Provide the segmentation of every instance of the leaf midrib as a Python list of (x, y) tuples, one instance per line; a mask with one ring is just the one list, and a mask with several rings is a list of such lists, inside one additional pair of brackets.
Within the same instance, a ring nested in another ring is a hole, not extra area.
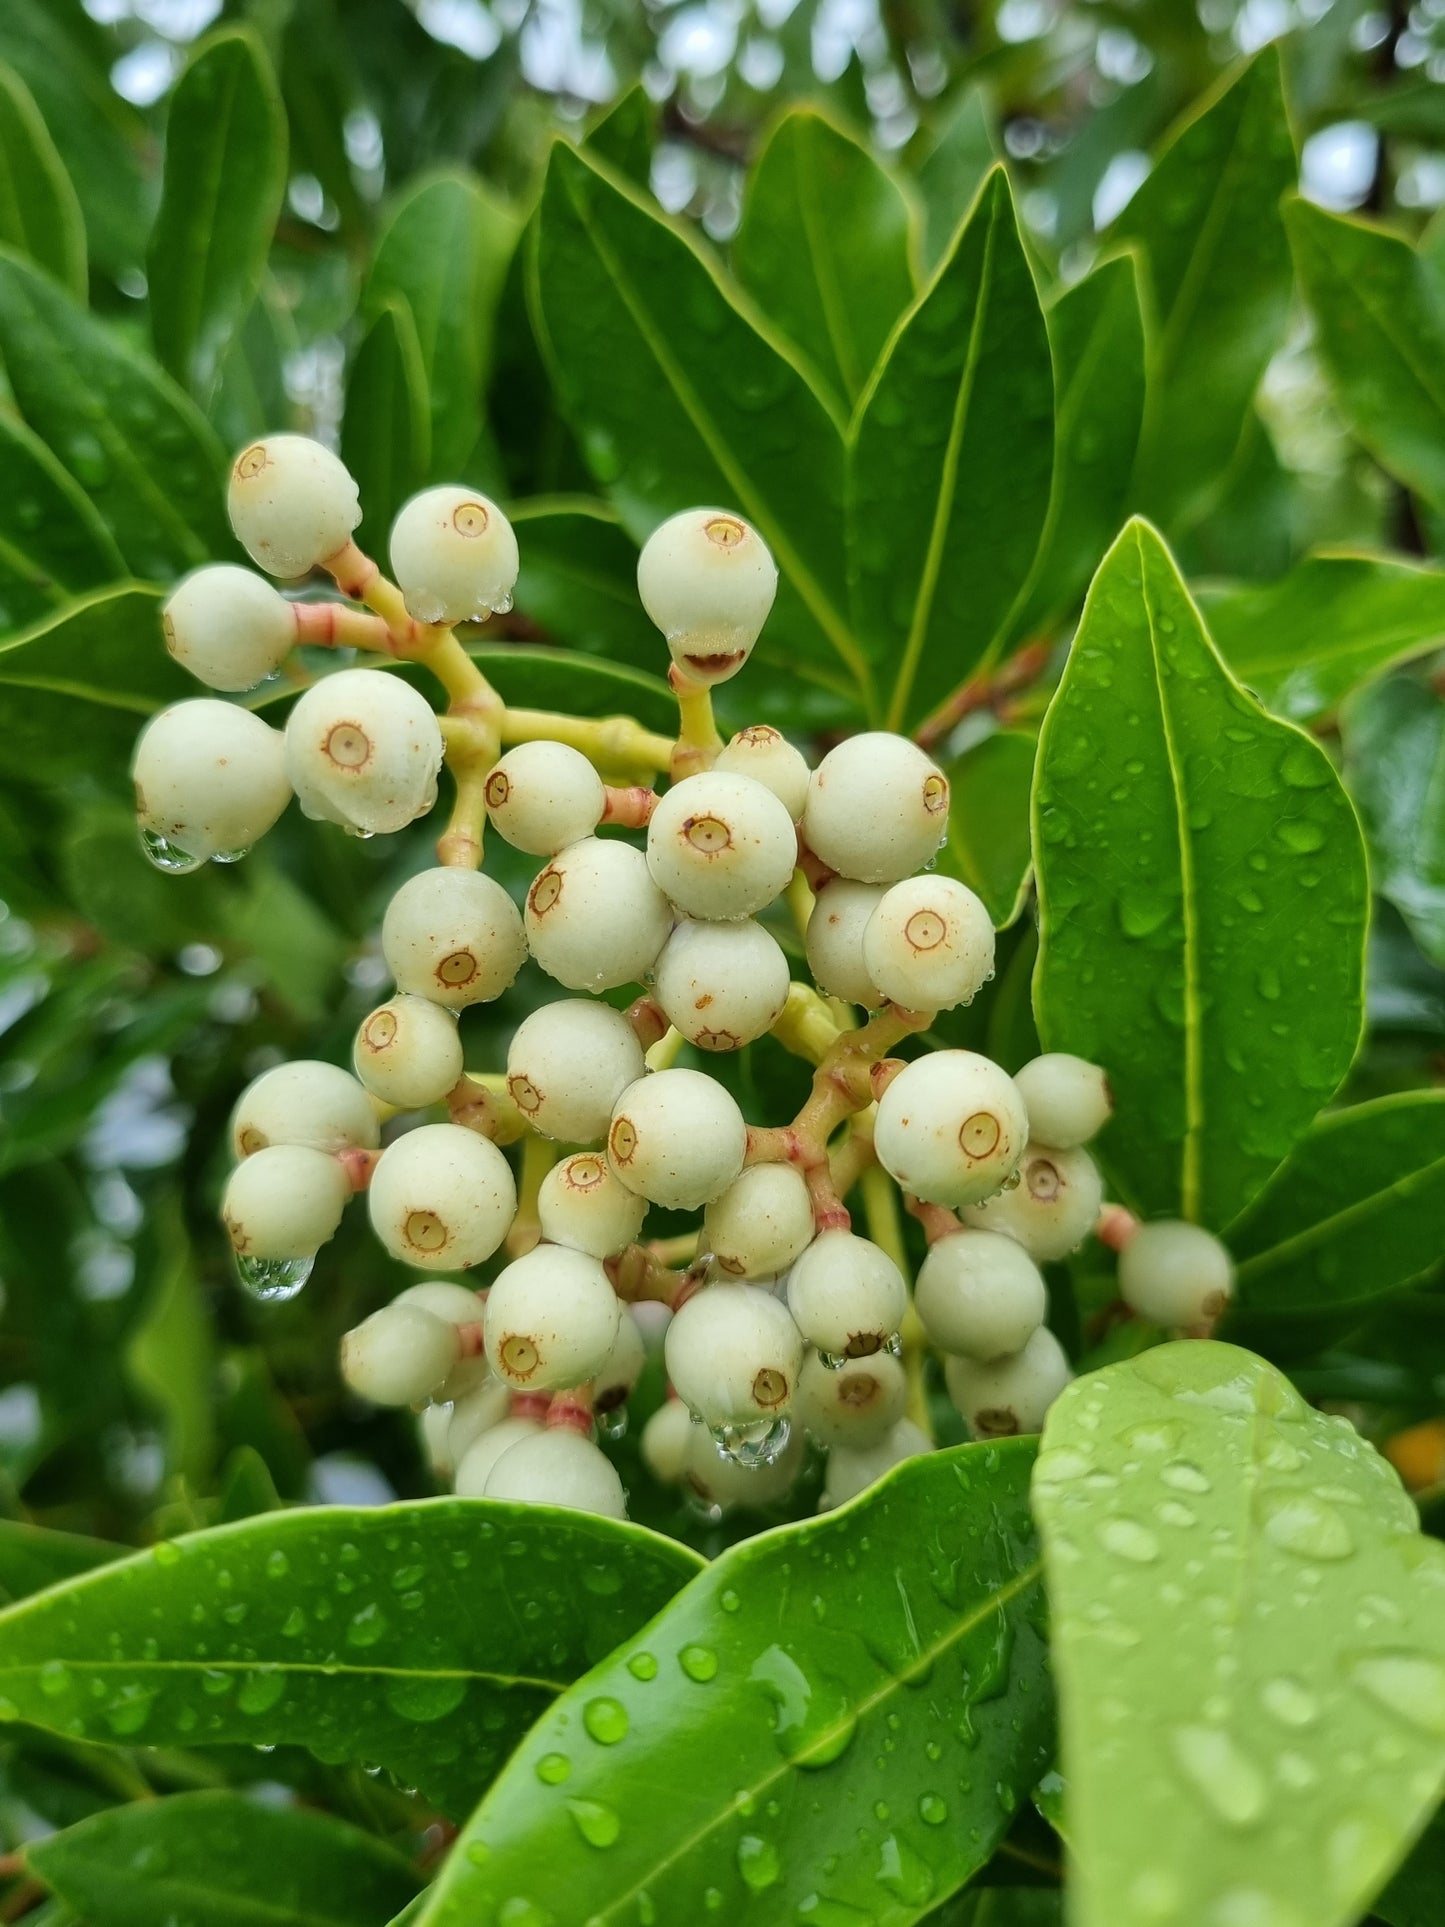
[[(197, 1877), (160, 1876), (154, 1879), (137, 1881), (155, 1898), (157, 1914), (164, 1919), (160, 1904), (171, 1899), (192, 1904), (197, 1919), (214, 1920), (218, 1901), (227, 1903), (231, 1920), (279, 1923), (279, 1927), (351, 1927), (350, 1917), (330, 1913), (300, 1912), (292, 1905), (272, 1902), (260, 1896), (255, 1886), (244, 1894), (214, 1885), (205, 1885)], [(68, 1884), (63, 1871), (59, 1879), (47, 1873), (39, 1860), (34, 1869), (53, 1891), (66, 1899)]]
[(801, 137), (794, 142), (798, 203), (805, 237), (814, 262), (815, 278), (831, 351), (841, 380), (845, 400), (849, 403), (856, 399), (859, 383), (853, 357), (853, 344), (847, 334), (842, 293), (836, 282), (833, 253), (825, 246), (816, 195), (816, 184), (809, 164), (809, 143)]
[[(198, 1675), (218, 1672), (332, 1678), (427, 1680), (458, 1680), (504, 1687), (533, 1688), (558, 1696), (574, 1682), (467, 1667), (412, 1667), (256, 1658), (252, 1660), (86, 1660), (51, 1654), (47, 1659), (14, 1663), (0, 1662), (0, 1681), (38, 1675), (48, 1666), (58, 1661), (67, 1671), (119, 1675), (191, 1673)], [(113, 1569), (104, 1565), (95, 1570), (105, 1572)]]
[[(1398, 338), (1390, 322), (1368, 296), (1368, 283), (1358, 284), (1346, 278), (1326, 246), (1320, 244), (1317, 237), (1309, 237), (1309, 221), (1300, 224), (1301, 230), (1311, 242), (1315, 254), (1330, 276), (1371, 320), (1390, 347), (1394, 349), (1404, 367), (1426, 400), (1438, 415), (1445, 415), (1445, 396), (1436, 393), (1425, 373), (1416, 364), (1407, 344)], [(1412, 255), (1410, 265), (1419, 281), (1421, 274), (1418, 259)], [(1371, 237), (1389, 242), (1398, 238), (1390, 235), (1377, 235), (1371, 230)], [(1426, 306), (1433, 305), (1427, 295)], [(1400, 245), (1409, 249), (1402, 240)]]
[(1247, 1259), (1238, 1261), (1237, 1276), (1241, 1281), (1269, 1271), (1330, 1240), (1342, 1231), (1376, 1215), (1394, 1201), (1405, 1199), (1437, 1177), (1445, 1175), (1445, 1152), (1427, 1164), (1421, 1165), (1380, 1189), (1373, 1191)]
[(194, 270), (190, 278), (187, 324), (181, 339), (180, 359), (184, 372), (194, 379), (196, 361), (201, 345), (202, 325), (212, 285), (223, 181), (226, 173), (227, 147), (241, 77), (232, 60), (224, 77), (224, 103), (216, 136), (207, 146), (208, 167), (200, 183), (199, 200), (193, 200), (187, 241), (196, 237), (199, 208), (202, 204), (210, 209), (209, 218), (200, 222), (200, 247), (185, 247)]

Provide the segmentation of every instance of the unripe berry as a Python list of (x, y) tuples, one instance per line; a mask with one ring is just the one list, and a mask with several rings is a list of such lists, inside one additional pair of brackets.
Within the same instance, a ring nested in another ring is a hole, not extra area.
[(881, 1351), (869, 1357), (846, 1360), (835, 1370), (813, 1352), (806, 1357), (799, 1376), (794, 1412), (796, 1420), (824, 1446), (864, 1450), (878, 1443), (904, 1415), (907, 1397), (906, 1375), (902, 1364), (889, 1352)]
[(751, 916), (779, 896), (791, 880), (797, 857), (797, 833), (785, 807), (771, 791), (748, 777), (712, 770), (682, 779), (662, 797), (652, 815), (647, 830), (647, 866), (656, 885), (688, 916), (706, 920), (732, 920)]
[(874, 1141), (879, 1161), (903, 1188), (922, 1199), (955, 1207), (972, 1204), (994, 1194), (1015, 1170), (1027, 1144), (1027, 1118), (1017, 1090), (1006, 1073), (989, 1059), (966, 1050), (938, 1051), (907, 1064), (889, 1084), (878, 1104)]
[(788, 1278), (787, 1306), (804, 1338), (828, 1359), (863, 1357), (880, 1351), (899, 1330), (908, 1304), (907, 1288), (897, 1265), (874, 1243), (842, 1228), (822, 1232), (795, 1263)]
[(184, 701), (159, 712), (145, 727), (136, 743), (131, 770), (143, 845), (158, 867), (181, 873), (215, 857), (224, 860), (243, 853), (273, 826), (291, 798), (283, 738), (258, 717), (234, 704), (205, 698)]
[(433, 1402), (423, 1408), (417, 1417), (417, 1438), (423, 1461), (439, 1483), (449, 1481), (455, 1472), (455, 1463), (449, 1446), (449, 1434), (453, 1408), (450, 1404)]
[(932, 1442), (920, 1427), (907, 1418), (900, 1418), (878, 1442), (868, 1447), (855, 1449), (844, 1446), (831, 1448), (819, 1509), (824, 1510), (845, 1503), (863, 1492), (899, 1464), (912, 1457), (925, 1455), (934, 1449)]
[(639, 595), (650, 619), (663, 632), (676, 665), (692, 680), (711, 685), (733, 676), (748, 658), (771, 608), (776, 591), (778, 569), (758, 532), (740, 517), (722, 509), (690, 509), (671, 517), (652, 533), (640, 552), (637, 575)]
[(1061, 1149), (1071, 1149), (1088, 1142), (1102, 1129), (1112, 1112), (1112, 1098), (1106, 1076), (1100, 1067), (1068, 1053), (1046, 1053), (1025, 1064), (1014, 1076), (1029, 1116), (1031, 1137), (1038, 1143)]
[(479, 1498), (484, 1496), (487, 1482), (496, 1463), (514, 1445), (524, 1439), (541, 1435), (543, 1428), (536, 1420), (518, 1417), (507, 1417), (487, 1429), (457, 1457), (454, 1489), (458, 1496)]
[(626, 1494), (615, 1469), (595, 1444), (569, 1428), (548, 1428), (519, 1440), (497, 1459), (485, 1483), (484, 1496), (495, 1501), (555, 1506), (619, 1520), (626, 1519)]
[(623, 1186), (600, 1151), (582, 1151), (560, 1161), (548, 1171), (538, 1191), (537, 1210), (542, 1237), (549, 1242), (582, 1251), (601, 1260), (615, 1255), (638, 1238), (646, 1214), (646, 1201)]
[(539, 874), (528, 892), (525, 914), (526, 933), (532, 955), (545, 972), (569, 988), (599, 991), (642, 980), (649, 973), (672, 927), (672, 913), (665, 897), (649, 876), (643, 853), (623, 841), (586, 837), (555, 856)]
[(747, 919), (729, 923), (679, 922), (662, 950), (656, 964), (653, 995), (672, 1025), (698, 1048), (715, 1051), (733, 1051), (769, 1032), (787, 1002), (790, 980), (788, 961), (774, 937), (757, 922)]
[(908, 876), (933, 858), (947, 833), (949, 784), (937, 766), (910, 739), (887, 732), (865, 732), (846, 739), (828, 752), (812, 775), (801, 828), (808, 846), (824, 865), (843, 876), (866, 882), (893, 882)]
[(1229, 1252), (1219, 1240), (1200, 1227), (1184, 1221), (1162, 1220), (1140, 1225), (1120, 1254), (1118, 1268), (1119, 1291), (1129, 1308), (1152, 1323), (1183, 1331), (1212, 1324), (1224, 1311), (1233, 1292), (1234, 1270)]
[(952, 1356), (945, 1359), (945, 1379), (949, 1396), (978, 1439), (1040, 1432), (1047, 1411), (1073, 1377), (1066, 1354), (1047, 1326), (1038, 1327), (1020, 1351), (986, 1364), (965, 1356)]
[(911, 1010), (943, 1010), (969, 1003), (994, 972), (995, 934), (987, 909), (975, 893), (954, 879), (938, 875), (924, 875), (902, 881), (888, 889), (873, 912), (863, 935), (863, 961), (868, 976), (886, 998)]
[[(696, 1424), (683, 1400), (669, 1396), (649, 1418), (640, 1434), (639, 1447), (643, 1462), (652, 1477), (665, 1486), (682, 1482), (686, 1466), (689, 1441)], [(706, 1434), (710, 1445), (712, 1435)]]
[(228, 490), (228, 512), (232, 528), (254, 562), (272, 576), (298, 578), (345, 547), (361, 518), (357, 484), (340, 460), (320, 443), (295, 434), (276, 434), (248, 446), (234, 459)]
[(705, 1209), (701, 1248), (710, 1254), (719, 1270), (733, 1278), (755, 1279), (785, 1271), (805, 1252), (815, 1236), (812, 1201), (802, 1174), (790, 1164), (768, 1163), (750, 1166)]
[(225, 691), (244, 691), (255, 687), (279, 667), (296, 642), (296, 623), (292, 605), (264, 578), (232, 564), (212, 564), (196, 570), (182, 580), (164, 606), (162, 621), (165, 645), (172, 658), (209, 687)]
[(735, 1510), (763, 1510), (783, 1502), (795, 1484), (807, 1456), (802, 1429), (795, 1429), (772, 1460), (742, 1461), (723, 1450), (707, 1426), (691, 1422), (685, 1444), (683, 1483), (694, 1500), (718, 1518)]
[(915, 1288), (915, 1306), (929, 1338), (940, 1350), (988, 1361), (1020, 1350), (1044, 1319), (1047, 1309), (1047, 1293), (1043, 1278), (1027, 1252), (1012, 1239), (992, 1232), (969, 1229), (940, 1238), (930, 1249), (918, 1273)]
[(746, 776), (768, 788), (782, 803), (795, 824), (801, 819), (806, 803), (810, 773), (806, 758), (781, 732), (767, 724), (754, 724), (736, 733), (718, 755), (713, 767), (729, 773)]
[(405, 1110), (423, 1108), (443, 1099), (463, 1075), (464, 1053), (454, 1015), (423, 997), (399, 994), (369, 1014), (358, 1028), (353, 1055), (355, 1071), (367, 1089), (384, 1102)]
[(396, 832), (432, 809), (444, 748), (437, 718), (426, 698), (397, 676), (381, 670), (351, 669), (329, 675), (305, 692), (292, 710), (285, 731), (287, 769), (305, 815), (366, 835)]
[(447, 1450), (453, 1466), (458, 1466), (472, 1446), (483, 1434), (509, 1420), (513, 1388), (490, 1373), (470, 1390), (456, 1399), (450, 1410)]
[[(451, 1281), (428, 1279), (406, 1288), (395, 1297), (392, 1304), (418, 1307), (454, 1326), (480, 1326), (484, 1301), (476, 1291)], [(459, 1355), (442, 1384), (432, 1389), (433, 1400), (451, 1402), (470, 1394), (481, 1385), (493, 1382), (484, 1355), (479, 1352), (469, 1355)]]
[(675, 1209), (696, 1210), (721, 1194), (741, 1173), (746, 1149), (746, 1126), (733, 1096), (706, 1073), (671, 1068), (640, 1078), (620, 1093), (608, 1132), (607, 1151), (610, 1164), (625, 1186), (651, 1202)]
[(606, 799), (604, 784), (591, 763), (578, 750), (557, 742), (536, 741), (519, 744), (502, 757), (487, 776), (484, 793), (489, 819), (500, 835), (515, 848), (533, 855), (552, 855), (592, 834), (603, 816)]
[(883, 1002), (882, 994), (869, 975), (864, 959), (864, 937), (874, 911), (886, 893), (886, 886), (839, 878), (825, 885), (818, 893), (806, 928), (805, 947), (809, 968), (820, 991), (870, 1009)]
[(665, 1342), (665, 1367), (675, 1390), (698, 1419), (714, 1431), (765, 1424), (785, 1415), (791, 1403), (803, 1357), (803, 1341), (786, 1306), (767, 1290), (750, 1284), (718, 1283), (705, 1288), (686, 1301), (668, 1326)]
[(456, 1326), (421, 1306), (394, 1303), (382, 1307), (342, 1338), (340, 1362), (343, 1379), (354, 1393), (374, 1404), (384, 1406), (416, 1405), (429, 1397), (443, 1382), (459, 1356)]
[(537, 1008), (516, 1028), (507, 1052), (507, 1087), (514, 1103), (537, 1133), (559, 1141), (582, 1144), (598, 1143), (607, 1133), (614, 1106), (624, 1090), (644, 1073), (645, 1063), (641, 1045), (625, 1016), (607, 1005), (582, 999), (567, 999)]
[(599, 1418), (604, 1418), (625, 1403), (635, 1389), (646, 1363), (646, 1348), (636, 1320), (630, 1309), (622, 1307), (617, 1335), (606, 1360), (595, 1377), (593, 1387), (593, 1410)]
[(1098, 1171), (1087, 1151), (1080, 1149), (1064, 1151), (1030, 1143), (1020, 1164), (1017, 1184), (964, 1212), (969, 1224), (1013, 1237), (1037, 1263), (1064, 1258), (1080, 1246), (1096, 1223), (1102, 1201), (1102, 1186)]
[(374, 1106), (364, 1087), (352, 1075), (331, 1064), (310, 1059), (278, 1065), (252, 1081), (239, 1098), (231, 1123), (232, 1148), (238, 1160), (272, 1145), (305, 1145), (332, 1154), (349, 1149), (374, 1149), (379, 1142), (379, 1127)]
[(350, 1181), (335, 1158), (306, 1146), (271, 1146), (245, 1159), (232, 1173), (225, 1189), (221, 1214), (235, 1252), (240, 1258), (260, 1260), (292, 1259), (312, 1256), (334, 1235), (351, 1192)]
[(391, 529), (389, 547), (392, 570), (410, 615), (422, 623), (451, 625), (510, 609), (519, 567), (518, 545), (510, 522), (494, 502), (474, 490), (458, 485), (438, 485), (412, 497), (399, 512)]
[(396, 1139), (382, 1154), (373, 1173), (367, 1195), (372, 1228), (386, 1249), (403, 1263), (424, 1270), (470, 1269), (492, 1255), (500, 1245), (516, 1212), (516, 1186), (507, 1160), (491, 1141), (455, 1124), (442, 1123), (421, 1126)]
[(479, 872), (459, 867), (436, 867), (413, 876), (393, 895), (384, 917), (381, 936), (383, 954), (400, 991), (415, 994), (454, 1010), (497, 998), (511, 985), (528, 953), (521, 915), (507, 892), (495, 880)]
[(541, 1245), (503, 1268), (488, 1293), (484, 1320), (487, 1357), (495, 1374), (518, 1389), (545, 1391), (575, 1386), (594, 1377), (606, 1361), (617, 1336), (621, 1308), (601, 1263), (586, 1254), (560, 1246)]

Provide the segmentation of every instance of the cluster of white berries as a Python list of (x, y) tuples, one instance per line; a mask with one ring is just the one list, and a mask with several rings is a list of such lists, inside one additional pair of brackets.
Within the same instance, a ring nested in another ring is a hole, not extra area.
[[(458, 863), (421, 870), (391, 898), (380, 939), (395, 991), (359, 1024), (351, 1073), (321, 1062), (287, 1063), (260, 1075), (239, 1099), (222, 1213), (244, 1281), (263, 1298), (299, 1291), (352, 1195), (364, 1190), (374, 1234), (397, 1261), (427, 1275), (347, 1335), (340, 1363), (350, 1389), (371, 1403), (417, 1407), (431, 1464), (463, 1494), (567, 1505), (624, 1517), (624, 1489), (592, 1431), (610, 1427), (639, 1379), (648, 1346), (628, 1298), (654, 1296), (670, 1306), (663, 1351), (672, 1393), (643, 1432), (645, 1463), (710, 1509), (771, 1502), (792, 1484), (809, 1436), (829, 1452), (824, 1503), (839, 1503), (930, 1441), (907, 1414), (910, 1384), (900, 1357), (910, 1289), (893, 1255), (853, 1229), (830, 1177), (828, 1140), (845, 1116), (910, 1202), (930, 1238), (912, 1301), (924, 1332), (944, 1356), (947, 1391), (977, 1436), (1034, 1431), (1069, 1376), (1039, 1265), (1072, 1253), (1099, 1221), (1103, 1188), (1086, 1146), (1110, 1115), (1104, 1073), (1076, 1057), (1042, 1056), (1014, 1076), (963, 1049), (864, 1064), (867, 1087), (816, 1132), (752, 1131), (725, 1084), (673, 1056), (737, 1051), (776, 1028), (794, 993), (785, 949), (761, 917), (804, 875), (806, 960), (845, 1041), (857, 1006), (897, 1017), (899, 1037), (973, 998), (994, 971), (994, 930), (979, 898), (931, 866), (947, 831), (948, 779), (910, 739), (871, 731), (839, 743), (813, 768), (777, 730), (761, 723), (679, 761), (664, 793), (611, 790), (582, 750), (542, 736), (489, 756), (480, 795), (493, 831), (541, 864), (520, 908), (495, 879)], [(432, 705), (393, 670), (351, 666), (312, 682), (279, 732), (238, 702), (204, 699), (168, 708), (143, 731), (133, 763), (142, 839), (154, 862), (177, 871), (242, 855), (296, 794), (305, 812), (363, 836), (402, 830), (434, 804), (445, 739)], [(638, 591), (671, 650), (678, 690), (695, 694), (737, 673), (773, 603), (777, 571), (759, 534), (733, 513), (696, 509), (664, 522), (641, 551)], [(356, 594), (376, 577), (350, 540), (359, 516), (355, 484), (333, 454), (301, 437), (274, 436), (242, 452), (231, 473), (232, 525), (255, 562), (286, 579), (323, 565)], [(408, 502), (391, 532), (390, 558), (409, 621), (428, 637), (510, 606), (519, 554), (507, 517), (475, 490), (443, 486)], [(212, 689), (239, 693), (273, 675), (298, 641), (341, 639), (260, 577), (225, 564), (189, 576), (165, 606), (169, 650)], [(1144, 1226), (1124, 1253), (1120, 1287), (1143, 1314), (1186, 1329), (1215, 1317), (1230, 1288), (1227, 1253), (1192, 1226)], [(507, 991), (529, 959), (567, 994), (532, 1011), (513, 1032), (503, 1072), (468, 1076), (458, 1015)], [(684, 1272), (669, 1272), (643, 1237), (648, 1207), (703, 1214)], [(526, 1131), (556, 1147), (556, 1160), (523, 1206), (503, 1143)], [(483, 1291), (437, 1275), (473, 1272), (503, 1254)], [(603, 997), (626, 986), (644, 991), (629, 1012)]]

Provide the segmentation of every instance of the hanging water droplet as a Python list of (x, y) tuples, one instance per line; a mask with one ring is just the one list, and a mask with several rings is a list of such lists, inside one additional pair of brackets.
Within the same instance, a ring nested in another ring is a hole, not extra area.
[(282, 1302), (292, 1299), (303, 1289), (314, 1269), (316, 1253), (297, 1258), (271, 1259), (256, 1258), (236, 1254), (235, 1267), (240, 1283), (251, 1296), (266, 1302)]
[(583, 1839), (592, 1846), (603, 1850), (615, 1843), (621, 1832), (620, 1818), (615, 1810), (603, 1802), (588, 1799), (574, 1798), (566, 1800), (567, 1809)]
[(1170, 1738), (1174, 1759), (1184, 1777), (1224, 1822), (1236, 1826), (1248, 1825), (1260, 1817), (1266, 1805), (1266, 1784), (1258, 1769), (1226, 1731), (1202, 1726), (1186, 1726), (1175, 1729)]
[(1436, 1736), (1445, 1735), (1445, 1665), (1425, 1655), (1389, 1651), (1372, 1654), (1356, 1662), (1350, 1670), (1351, 1680), (1388, 1711), (1421, 1730)]
[(235, 849), (215, 852), (210, 859), (213, 863), (224, 865), (234, 864), (244, 859), (250, 852), (252, 845), (247, 845)]
[(595, 1415), (598, 1434), (600, 1439), (613, 1443), (621, 1441), (626, 1435), (628, 1428), (628, 1409), (625, 1403), (603, 1413), (599, 1413)]
[(201, 867), (204, 859), (194, 856), (157, 832), (143, 826), (139, 830), (140, 845), (144, 855), (154, 867), (167, 874), (180, 875), (192, 873)]
[(622, 1704), (611, 1696), (601, 1696), (586, 1703), (583, 1712), (583, 1724), (590, 1737), (599, 1744), (613, 1745), (623, 1741), (629, 1729), (628, 1715)]
[(742, 1425), (725, 1425), (713, 1428), (712, 1433), (720, 1455), (745, 1468), (769, 1466), (778, 1460), (787, 1446), (791, 1433), (791, 1422), (785, 1415), (770, 1420), (763, 1419)]
[(1354, 1549), (1353, 1537), (1344, 1519), (1334, 1507), (1307, 1494), (1283, 1491), (1262, 1495), (1259, 1506), (1265, 1535), (1272, 1543), (1300, 1557), (1312, 1559), (1339, 1560), (1349, 1557)]
[(736, 1863), (743, 1882), (752, 1892), (762, 1892), (780, 1880), (782, 1870), (777, 1850), (771, 1842), (759, 1836), (747, 1834), (741, 1837), (736, 1848)]

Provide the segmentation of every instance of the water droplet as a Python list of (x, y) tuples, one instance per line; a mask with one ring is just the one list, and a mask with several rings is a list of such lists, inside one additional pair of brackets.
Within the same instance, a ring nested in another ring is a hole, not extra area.
[(727, 1589), (720, 1595), (719, 1603), (723, 1611), (730, 1613), (735, 1613), (739, 1610), (741, 1602), (738, 1593), (731, 1589)]
[(712, 1435), (721, 1456), (744, 1468), (771, 1466), (781, 1457), (791, 1437), (791, 1422), (785, 1415), (770, 1419), (763, 1419), (743, 1425), (725, 1425), (712, 1428)]
[(178, 845), (150, 829), (142, 827), (139, 832), (140, 846), (147, 860), (157, 869), (167, 874), (182, 875), (191, 873), (201, 868), (205, 859), (193, 856)]
[(583, 1724), (590, 1737), (599, 1744), (612, 1745), (619, 1743), (625, 1738), (629, 1729), (628, 1717), (625, 1709), (619, 1701), (609, 1696), (600, 1696), (587, 1702), (583, 1710)]
[(1445, 1736), (1445, 1665), (1425, 1655), (1400, 1652), (1377, 1652), (1360, 1659), (1350, 1668), (1350, 1679), (1381, 1706), (1416, 1728), (1435, 1736)]
[(774, 1706), (773, 1733), (780, 1752), (789, 1762), (806, 1769), (821, 1769), (839, 1758), (852, 1742), (857, 1729), (857, 1713), (845, 1689), (824, 1675), (807, 1673), (784, 1647), (775, 1644), (763, 1652), (750, 1668), (749, 1679), (762, 1687)]
[(1136, 1564), (1149, 1564), (1158, 1558), (1160, 1549), (1157, 1537), (1150, 1529), (1135, 1521), (1125, 1518), (1105, 1520), (1098, 1529), (1097, 1538), (1104, 1549), (1117, 1556)]
[(1211, 1492), (1211, 1482), (1206, 1474), (1197, 1466), (1187, 1460), (1176, 1460), (1162, 1468), (1160, 1475), (1161, 1481), (1176, 1490), (1199, 1494)]
[(262, 1259), (235, 1255), (235, 1266), (240, 1282), (250, 1295), (265, 1302), (283, 1302), (295, 1297), (307, 1283), (315, 1264), (315, 1253), (305, 1257), (285, 1259)]
[(537, 1777), (545, 1784), (552, 1786), (558, 1785), (566, 1781), (572, 1771), (570, 1759), (565, 1755), (558, 1752), (549, 1752), (541, 1757), (536, 1763), (535, 1770)]
[(881, 1844), (879, 1865), (874, 1875), (879, 1884), (910, 1908), (921, 1908), (932, 1898), (934, 1887), (933, 1872), (906, 1840), (897, 1835), (888, 1835)]
[(1219, 1818), (1235, 1826), (1249, 1825), (1260, 1817), (1266, 1806), (1266, 1786), (1262, 1775), (1229, 1734), (1217, 1728), (1198, 1726), (1176, 1727), (1171, 1736), (1172, 1754), (1185, 1779), (1207, 1802)]
[(646, 1682), (656, 1678), (658, 1671), (658, 1662), (650, 1652), (640, 1651), (631, 1656), (626, 1663), (629, 1671), (638, 1680)]
[(754, 1834), (745, 1834), (740, 1838), (736, 1850), (736, 1865), (744, 1884), (753, 1892), (762, 1892), (780, 1881), (782, 1871), (779, 1856), (772, 1842)]
[(358, 1648), (366, 1648), (374, 1645), (384, 1637), (388, 1629), (388, 1621), (378, 1606), (373, 1602), (364, 1607), (353, 1616), (347, 1628), (346, 1639), (348, 1645)]
[(715, 1678), (718, 1668), (718, 1656), (712, 1649), (699, 1645), (689, 1645), (680, 1650), (678, 1657), (679, 1664), (686, 1675), (697, 1683), (705, 1683)]
[(284, 1551), (278, 1548), (272, 1551), (266, 1560), (265, 1569), (267, 1577), (277, 1579), (285, 1577), (290, 1571), (289, 1559)]
[(267, 1668), (246, 1674), (237, 1696), (237, 1707), (244, 1713), (256, 1715), (266, 1712), (280, 1700), (285, 1690), (286, 1676), (278, 1668)]
[(614, 1844), (620, 1835), (621, 1825), (618, 1813), (605, 1803), (588, 1799), (573, 1798), (566, 1801), (567, 1809), (583, 1839), (594, 1848), (604, 1849)]
[(1300, 1681), (1288, 1676), (1281, 1676), (1267, 1682), (1261, 1690), (1261, 1701), (1266, 1711), (1283, 1724), (1292, 1727), (1303, 1727), (1313, 1723), (1319, 1712), (1317, 1700)]
[(153, 1556), (157, 1564), (167, 1568), (179, 1563), (183, 1557), (182, 1549), (170, 1541), (164, 1540), (157, 1543), (153, 1549)]
[(222, 865), (230, 865), (240, 862), (250, 853), (251, 845), (224, 851), (218, 851), (213, 854), (210, 860), (214, 863)]
[(1307, 1494), (1282, 1491), (1261, 1495), (1259, 1506), (1265, 1536), (1274, 1544), (1298, 1556), (1311, 1559), (1338, 1560), (1348, 1557), (1354, 1551), (1354, 1542), (1347, 1523), (1335, 1508)]
[(40, 1670), (38, 1678), (40, 1689), (45, 1696), (53, 1698), (64, 1695), (73, 1689), (73, 1678), (69, 1670), (61, 1660), (54, 1659), (45, 1663)]
[(467, 1683), (463, 1677), (454, 1676), (418, 1674), (394, 1676), (387, 1681), (385, 1691), (386, 1704), (401, 1717), (421, 1723), (429, 1723), (446, 1717), (456, 1710), (466, 1697)]
[(918, 1801), (918, 1811), (921, 1819), (930, 1826), (940, 1826), (948, 1819), (948, 1810), (946, 1802), (936, 1794), (924, 1793)]
[(119, 1737), (128, 1737), (139, 1732), (146, 1723), (158, 1689), (132, 1682), (122, 1686), (116, 1696), (105, 1709), (105, 1719), (113, 1734)]

